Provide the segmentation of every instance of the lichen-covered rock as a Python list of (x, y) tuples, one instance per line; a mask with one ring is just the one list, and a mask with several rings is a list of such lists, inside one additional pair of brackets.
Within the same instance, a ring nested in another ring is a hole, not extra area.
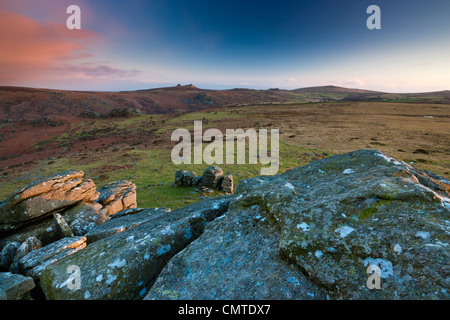
[(175, 186), (183, 186), (183, 178), (184, 174), (188, 171), (184, 170), (177, 170), (175, 174), (175, 180), (173, 184)]
[(182, 185), (185, 186), (193, 186), (195, 185), (197, 180), (196, 181), (197, 176), (195, 172), (191, 171), (187, 172), (185, 172), (182, 178)]
[(63, 172), (35, 182), (25, 187), (14, 192), (6, 199), (0, 203), (0, 232), (12, 230), (27, 224), (52, 213), (73, 205), (82, 201), (92, 201), (96, 200), (99, 194), (96, 190), (94, 182), (89, 179), (83, 179), (84, 171), (71, 171)]
[(215, 300), (292, 299), (326, 299), (326, 293), (308, 279), (293, 265), (280, 258), (278, 245), (279, 233), (276, 226), (270, 224), (266, 216), (255, 207), (247, 210), (237, 210), (233, 212), (229, 212), (210, 223), (204, 233), (184, 250), (172, 258), (160, 274), (145, 299)]
[[(259, 177), (241, 182), (236, 191), (236, 199), (230, 206), (230, 210), (257, 206), (269, 216), (280, 228), (279, 246), (282, 254), (307, 274), (309, 278), (328, 290), (330, 297), (338, 299), (450, 299), (448, 264), (450, 260), (450, 234), (449, 223), (450, 211), (449, 186), (438, 177), (416, 169), (377, 150), (361, 150), (314, 162), (273, 177)], [(381, 269), (381, 289), (369, 289), (368, 283), (371, 265)]]
[(86, 234), (93, 228), (98, 225), (100, 225), (109, 219), (106, 209), (103, 209), (102, 205), (96, 202), (83, 202), (63, 212), (64, 219), (68, 222), (70, 228), (75, 236), (82, 236)]
[[(228, 196), (195, 203), (162, 215), (157, 219), (145, 222), (135, 227), (89, 244), (86, 248), (47, 266), (40, 276), (41, 287), (47, 299), (142, 299), (157, 276), (168, 260), (183, 249), (203, 232), (206, 224), (227, 210), (230, 199)], [(73, 289), (67, 285), (70, 275), (65, 272), (70, 265), (79, 267), (80, 273), (80, 289)]]
[(123, 180), (110, 183), (99, 189), (100, 195), (97, 201), (104, 207), (109, 217), (116, 213), (122, 210), (130, 208), (137, 208), (136, 197), (136, 188), (135, 184), (127, 180)]
[[(142, 224), (148, 221), (160, 219), (162, 217), (169, 214), (170, 209), (164, 208), (156, 208), (154, 209), (143, 209), (139, 211), (136, 209), (128, 209), (120, 212), (114, 215), (113, 218), (104, 223), (93, 228), (86, 236), (89, 243), (91, 243), (110, 236), (127, 230), (133, 228)], [(127, 214), (123, 214), (124, 211), (129, 213)], [(116, 215), (121, 215), (117, 218)]]
[(33, 251), (21, 258), (18, 263), (20, 273), (33, 278), (37, 281), (41, 273), (46, 266), (57, 261), (62, 258), (86, 247), (86, 237), (66, 237)]
[(0, 272), (0, 300), (19, 300), (24, 299), (35, 286), (33, 279), (30, 277), (26, 277), (22, 275), (18, 274), (14, 274), (9, 272)]

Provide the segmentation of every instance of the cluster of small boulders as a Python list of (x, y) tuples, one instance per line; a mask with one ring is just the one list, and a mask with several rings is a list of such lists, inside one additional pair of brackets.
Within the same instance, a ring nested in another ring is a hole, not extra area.
[(215, 190), (223, 192), (226, 194), (233, 193), (234, 190), (233, 177), (231, 174), (224, 175), (223, 171), (220, 167), (214, 166), (209, 166), (204, 172), (202, 176), (198, 176), (194, 171), (180, 170), (176, 171), (175, 177), (174, 186), (181, 186), (194, 187), (196, 191), (200, 191), (207, 194), (209, 193), (213, 193)]

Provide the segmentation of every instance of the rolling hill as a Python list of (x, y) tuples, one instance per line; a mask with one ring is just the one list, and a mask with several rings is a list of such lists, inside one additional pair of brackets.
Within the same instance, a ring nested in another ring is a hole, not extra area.
[(450, 103), (450, 91), (399, 94), (329, 86), (304, 88), (292, 90), (272, 89), (265, 90), (243, 89), (217, 90), (201, 89), (191, 85), (181, 86), (134, 91), (108, 92), (72, 91), (15, 87), (0, 87), (0, 120), (34, 120), (46, 117), (56, 118), (63, 117), (77, 117), (84, 112), (94, 112), (100, 115), (104, 115), (114, 109), (123, 108), (129, 108), (145, 114), (158, 114), (181, 113), (192, 111), (199, 111), (214, 107), (238, 106), (260, 104), (280, 104), (341, 101), (405, 102), (414, 103)]

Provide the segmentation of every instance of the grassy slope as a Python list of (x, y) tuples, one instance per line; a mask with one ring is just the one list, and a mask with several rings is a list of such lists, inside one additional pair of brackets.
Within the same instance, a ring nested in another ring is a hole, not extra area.
[[(449, 106), (436, 106), (376, 103), (323, 103), (315, 104), (268, 106), (249, 106), (176, 115), (142, 115), (130, 118), (88, 120), (72, 123), (68, 131), (55, 138), (36, 144), (35, 148), (45, 148), (49, 145), (61, 145), (67, 148), (53, 159), (40, 160), (31, 169), (20, 174), (8, 169), (9, 177), (1, 182), (0, 199), (4, 198), (12, 192), (36, 179), (70, 169), (85, 170), (85, 176), (94, 180), (99, 188), (109, 182), (125, 179), (133, 181), (137, 187), (138, 207), (169, 207), (173, 209), (198, 200), (202, 195), (191, 188), (176, 188), (171, 185), (177, 170), (184, 169), (201, 174), (208, 165), (174, 165), (170, 157), (172, 147), (176, 144), (170, 142), (171, 131), (178, 128), (193, 129), (193, 120), (203, 120), (203, 129), (218, 128), (224, 133), (226, 128), (280, 128), (280, 173), (295, 167), (306, 164), (315, 158), (323, 158), (322, 153), (333, 154), (364, 148), (377, 148), (405, 161), (414, 161), (416, 167), (430, 170), (449, 178), (449, 134), (448, 130)], [(260, 165), (225, 165), (219, 165), (225, 173), (232, 173), (236, 186), (239, 181), (259, 175)], [(431, 154), (414, 154), (417, 148), (427, 149)], [(431, 119), (424, 116), (431, 114), (436, 117)], [(221, 195), (217, 192), (210, 196)]]
[[(207, 164), (176, 165), (171, 162), (171, 155), (172, 145), (164, 144), (146, 148), (141, 145), (135, 146), (116, 144), (92, 150), (84, 149), (80, 151), (70, 152), (63, 156), (39, 161), (37, 165), (32, 169), (18, 178), (2, 184), (0, 192), (0, 198), (4, 198), (13, 191), (39, 178), (48, 176), (55, 173), (72, 169), (83, 170), (86, 178), (90, 178), (94, 180), (98, 188), (109, 182), (125, 179), (133, 181), (137, 187), (138, 207), (169, 207), (174, 209), (199, 200), (203, 195), (192, 188), (176, 187), (171, 186), (177, 170), (184, 169), (195, 172), (200, 176), (207, 167)], [(36, 149), (47, 144), (65, 143), (95, 134), (109, 128), (116, 130), (125, 130), (131, 134), (151, 130), (153, 135), (159, 137), (167, 137), (175, 128), (184, 128), (193, 130), (193, 120), (203, 120), (203, 129), (212, 128), (219, 122), (240, 119), (245, 119), (245, 115), (234, 113), (230, 111), (220, 111), (204, 113), (190, 113), (169, 118), (162, 123), (162, 115), (143, 115), (131, 118), (98, 121), (84, 120), (71, 126), (71, 130), (53, 139), (43, 141), (35, 145)], [(280, 149), (280, 166), (279, 173), (308, 162), (298, 160), (304, 152), (314, 152), (314, 149), (298, 147), (281, 142)], [(236, 186), (241, 180), (260, 175), (260, 162), (256, 165), (219, 164), (225, 173), (232, 173)], [(209, 195), (214, 197), (222, 194), (217, 191)], [(148, 122), (156, 122), (149, 127)], [(248, 160), (248, 147), (245, 156)]]

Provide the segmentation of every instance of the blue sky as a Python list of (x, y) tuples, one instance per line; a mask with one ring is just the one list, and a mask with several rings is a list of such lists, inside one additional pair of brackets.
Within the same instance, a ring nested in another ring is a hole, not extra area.
[[(435, 0), (425, 1), (372, 0), (326, 1), (236, 1), (174, 0), (170, 1), (42, 0), (0, 0), (2, 18), (0, 36), (6, 39), (0, 52), (0, 69), (5, 71), (0, 77), (0, 85), (16, 85), (81, 90), (131, 90), (191, 83), (203, 88), (222, 89), (241, 87), (260, 89), (275, 87), (288, 89), (328, 84), (393, 92), (412, 92), (450, 89), (450, 1)], [(66, 30), (65, 23), (68, 16), (64, 10), (71, 4), (80, 5), (83, 30)], [(374, 4), (381, 8), (381, 30), (370, 30), (366, 27), (367, 7)], [(28, 28), (40, 31), (31, 40)]]

